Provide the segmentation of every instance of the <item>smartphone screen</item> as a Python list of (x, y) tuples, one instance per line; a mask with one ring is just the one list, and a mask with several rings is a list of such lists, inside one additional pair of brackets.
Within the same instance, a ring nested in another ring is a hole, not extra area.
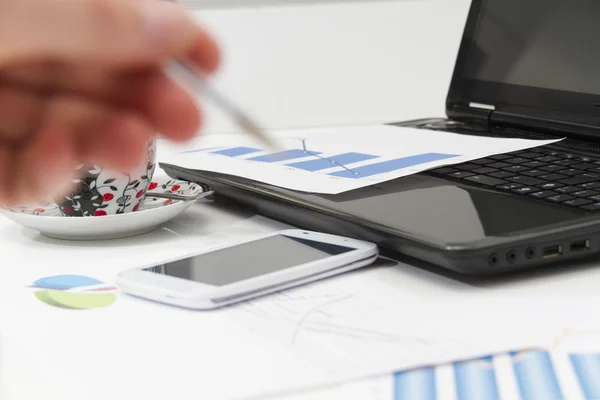
[(311, 262), (352, 251), (356, 249), (337, 245), (324, 243), (301, 238), (287, 236), (279, 234), (258, 240), (179, 260), (155, 267), (148, 268), (144, 270), (151, 272), (216, 286), (222, 286)]

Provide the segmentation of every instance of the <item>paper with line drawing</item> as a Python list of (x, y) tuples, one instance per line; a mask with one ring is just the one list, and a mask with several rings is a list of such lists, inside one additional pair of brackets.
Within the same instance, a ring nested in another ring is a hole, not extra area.
[(327, 128), (296, 131), (273, 132), (273, 136), (282, 150), (275, 153), (262, 150), (256, 141), (244, 135), (209, 135), (202, 140), (202, 147), (189, 149), (181, 153), (170, 156), (161, 161), (187, 168), (224, 173), (294, 190), (309, 192), (335, 194), (406, 176), (444, 165), (455, 164), (496, 154), (516, 151), (552, 143), (559, 140), (548, 141), (483, 137), (393, 126), (376, 125), (370, 126)]

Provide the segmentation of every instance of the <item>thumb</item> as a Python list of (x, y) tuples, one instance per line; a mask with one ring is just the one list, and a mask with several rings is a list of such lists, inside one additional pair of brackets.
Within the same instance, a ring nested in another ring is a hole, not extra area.
[(1, 0), (0, 6), (0, 66), (25, 61), (56, 61), (127, 65), (144, 64), (161, 61), (166, 58), (184, 55), (200, 42), (211, 44), (209, 39), (186, 13), (182, 7), (170, 2), (158, 0)]

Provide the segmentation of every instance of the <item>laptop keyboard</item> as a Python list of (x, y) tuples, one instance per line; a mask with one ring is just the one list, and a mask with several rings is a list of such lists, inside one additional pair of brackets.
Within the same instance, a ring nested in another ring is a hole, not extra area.
[(579, 208), (591, 212), (600, 211), (600, 158), (593, 158), (555, 151), (540, 151), (540, 149), (534, 149), (497, 155), (460, 164), (429, 170), (431, 174), (462, 182), (494, 189), (569, 207)]

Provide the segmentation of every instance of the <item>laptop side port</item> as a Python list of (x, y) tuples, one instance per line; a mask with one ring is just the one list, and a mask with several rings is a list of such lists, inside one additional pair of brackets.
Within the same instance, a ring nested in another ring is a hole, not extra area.
[(497, 253), (493, 253), (489, 256), (488, 261), (489, 263), (492, 267), (497, 266), (500, 260), (500, 255)]
[(544, 259), (547, 259), (555, 257), (562, 255), (563, 251), (563, 246), (561, 245), (550, 245), (552, 246), (547, 246), (543, 248), (542, 255)]
[(579, 240), (571, 242), (570, 247), (570, 251), (573, 252), (579, 252), (589, 250), (590, 246), (590, 241), (589, 239), (585, 239), (583, 240)]

